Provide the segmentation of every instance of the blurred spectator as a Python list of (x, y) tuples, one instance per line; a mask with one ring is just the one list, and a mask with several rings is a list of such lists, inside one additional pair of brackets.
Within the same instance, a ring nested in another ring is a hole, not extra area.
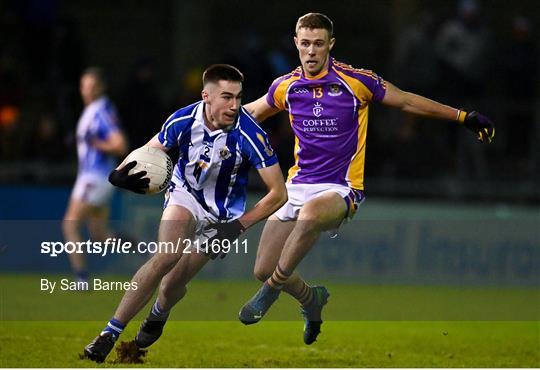
[(272, 67), (265, 49), (263, 40), (259, 33), (253, 30), (247, 30), (238, 36), (239, 44), (243, 46), (240, 48), (230, 48), (234, 52), (224, 57), (222, 62), (230, 64), (240, 69), (243, 73), (245, 78), (245, 82), (243, 86), (243, 94), (242, 99), (244, 103), (252, 101), (260, 96), (262, 92), (266, 90), (268, 86), (277, 76), (273, 74)]
[[(204, 71), (201, 65), (187, 69), (180, 77), (180, 81), (176, 83), (173, 92), (173, 96), (168, 104), (167, 111), (167, 116), (173, 113), (180, 106), (184, 106), (190, 104), (190, 102), (201, 100), (202, 82), (200, 77)], [(164, 122), (166, 117), (161, 120)]]
[[(62, 133), (77, 120), (77, 110), (80, 106), (77, 87), (82, 65), (81, 41), (78, 34), (75, 22), (64, 20), (57, 21), (57, 0), (35, 1), (29, 1), (8, 3), (2, 16), (0, 30), (4, 32), (5, 37), (0, 54), (0, 109), (3, 113), (2, 140), (4, 144), (1, 151), (4, 159), (20, 160), (25, 159), (42, 159), (45, 152), (62, 148)], [(35, 150), (18, 150), (13, 139), (26, 144), (30, 142), (39, 144), (40, 137), (47, 142), (51, 139), (61, 144), (50, 148), (38, 145)], [(7, 128), (6, 119), (14, 115), (9, 112), (17, 112), (16, 119), (11, 119)], [(54, 133), (55, 138), (47, 137), (49, 131)], [(65, 160), (66, 156), (54, 156), (59, 160)], [(44, 111), (51, 113), (42, 116)]]
[[(176, 83), (173, 92), (173, 96), (168, 103), (166, 113), (160, 120), (160, 124), (165, 123), (166, 118), (177, 110), (178, 107), (185, 106), (195, 101), (201, 100), (202, 83), (201, 78), (204, 69), (200, 66), (196, 66), (188, 69), (181, 75), (180, 82)], [(179, 151), (177, 147), (168, 152), (168, 154), (173, 162), (173, 163), (177, 162), (179, 155)]]
[(27, 0), (18, 3), (20, 13), (25, 23), (24, 32), (24, 41), (26, 56), (31, 80), (35, 83), (45, 83), (51, 63), (51, 42), (54, 24), (56, 20), (58, 8), (58, 0)]
[(427, 95), (431, 96), (436, 92), (436, 88), (440, 78), (439, 68), (433, 35), (437, 33), (437, 24), (434, 14), (429, 10), (425, 9), (418, 16), (414, 23), (404, 30), (400, 32), (395, 53), (395, 78), (399, 83), (400, 87), (408, 91), (412, 91), (421, 95)]
[(119, 101), (119, 112), (122, 120), (128, 137), (130, 148), (134, 149), (144, 145), (158, 132), (162, 124), (170, 113), (164, 113), (155, 80), (155, 62), (149, 57), (140, 57), (135, 63)]
[(66, 128), (71, 127), (78, 117), (78, 113), (82, 108), (79, 97), (78, 86), (79, 78), (83, 70), (84, 63), (83, 50), (83, 43), (80, 36), (77, 24), (70, 19), (63, 18), (54, 24), (51, 38), (50, 49), (51, 57), (48, 74), (48, 86), (54, 98), (54, 111), (61, 127)]
[[(246, 104), (258, 98), (267, 91), (269, 84), (277, 77), (283, 74), (288, 73), (298, 66), (298, 61), (293, 57), (298, 53), (290, 35), (281, 38), (281, 46), (267, 51), (262, 36), (256, 30), (251, 30), (239, 36), (243, 47), (238, 50), (234, 49), (235, 53), (226, 57), (225, 61), (237, 67), (244, 73), (245, 79), (243, 90), (242, 102)], [(270, 141), (279, 159), (282, 170), (286, 177), (286, 172), (293, 163), (292, 149), (294, 145), (294, 137), (286, 114), (280, 114), (264, 122), (264, 129), (268, 133)]]
[(0, 160), (5, 161), (19, 160), (23, 157), (24, 141), (24, 131), (21, 122), (21, 116), (20, 111), (17, 107), (10, 105), (4, 105), (0, 107)]
[[(13, 130), (18, 123), (20, 114), (20, 109), (23, 98), (23, 94), (19, 74), (16, 67), (17, 61), (9, 51), (0, 52), (0, 133), (2, 137)], [(7, 154), (5, 146), (2, 151), (2, 159)]]
[(292, 57), (298, 52), (294, 47), (294, 45), (290, 40), (290, 35), (285, 36), (287, 37), (282, 37), (279, 47), (271, 49), (268, 56), (273, 77), (280, 76), (292, 71), (296, 67), (297, 63)]
[[(487, 68), (489, 64), (491, 48), (491, 35), (487, 27), (482, 21), (479, 6), (476, 0), (459, 0), (458, 5), (458, 14), (457, 18), (450, 20), (443, 25), (436, 39), (436, 51), (441, 62), (442, 72), (443, 77), (441, 81), (445, 91), (448, 95), (445, 99), (450, 105), (464, 104), (463, 108), (466, 110), (472, 107), (482, 111), (484, 97), (487, 85)], [(485, 147), (476, 144), (475, 139), (462, 130), (455, 130), (451, 129), (448, 136), (455, 135), (455, 154), (458, 176), (462, 179), (486, 178), (487, 173), (487, 164), (485, 156)]]
[(479, 6), (475, 0), (460, 0), (458, 4), (458, 17), (445, 23), (438, 34), (436, 41), (436, 50), (442, 64), (445, 79), (444, 90), (451, 93), (453, 99), (462, 101), (464, 98), (475, 99), (481, 96), (486, 85), (485, 80), (489, 58), (491, 35), (481, 19)]
[(59, 129), (57, 121), (53, 115), (49, 113), (45, 113), (41, 117), (33, 134), (29, 155), (30, 157), (40, 161), (48, 161), (52, 160), (56, 161), (61, 160), (66, 156), (66, 149), (64, 145), (63, 138)]
[[(398, 123), (392, 125), (392, 131), (398, 130), (393, 138), (397, 142), (387, 146), (396, 150), (384, 165), (388, 175), (396, 175), (401, 178), (406, 177), (410, 178), (429, 177), (435, 175), (440, 168), (441, 156), (447, 157), (447, 140), (440, 125), (423, 124), (426, 119), (392, 110), (386, 113), (390, 116), (389, 122)], [(426, 96), (437, 96), (437, 89), (440, 79), (439, 63), (437, 57), (433, 35), (438, 31), (435, 16), (430, 10), (426, 9), (420, 12), (409, 27), (399, 33), (396, 44), (394, 66), (394, 74), (392, 78), (402, 89)], [(417, 155), (419, 147), (433, 154), (429, 156)]]
[(0, 50), (0, 105), (9, 105), (20, 106), (24, 97), (22, 82), (23, 71), (21, 67), (21, 59), (15, 45), (9, 45), (4, 45)]
[(505, 121), (507, 125), (507, 151), (509, 163), (508, 169), (516, 175), (524, 175), (531, 170), (531, 158), (533, 147), (536, 143), (534, 139), (539, 133), (538, 124), (535, 120), (535, 105), (537, 94), (538, 68), (538, 52), (533, 38), (530, 20), (523, 16), (516, 16), (512, 19), (511, 38), (505, 49), (502, 74), (506, 104)]

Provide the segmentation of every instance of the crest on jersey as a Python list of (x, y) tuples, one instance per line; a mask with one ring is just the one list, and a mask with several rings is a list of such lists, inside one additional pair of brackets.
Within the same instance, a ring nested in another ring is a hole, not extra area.
[(225, 160), (231, 157), (231, 153), (227, 147), (225, 146), (219, 150), (219, 155), (220, 159)]
[(271, 149), (269, 142), (268, 144), (267, 138), (265, 138), (259, 133), (256, 134), (258, 140), (261, 142), (264, 147), (265, 152), (268, 156), (272, 156), (274, 154), (272, 148)]
[(322, 114), (322, 112), (324, 109), (321, 103), (320, 102), (316, 102), (313, 107), (313, 113), (316, 117), (320, 117)]
[(338, 96), (342, 94), (343, 92), (341, 89), (339, 84), (332, 84), (329, 86), (329, 90), (330, 90), (328, 94), (330, 96)]

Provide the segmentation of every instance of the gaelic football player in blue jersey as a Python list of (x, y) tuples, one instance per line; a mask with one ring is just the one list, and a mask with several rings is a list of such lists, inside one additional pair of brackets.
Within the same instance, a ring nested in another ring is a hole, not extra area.
[[(231, 65), (213, 65), (204, 72), (202, 100), (177, 111), (166, 120), (161, 131), (147, 144), (165, 151), (175, 147), (179, 149), (180, 157), (174, 169), (174, 175), (166, 194), (164, 208), (159, 229), (159, 241), (170, 242), (176, 245), (178, 240), (191, 240), (200, 235), (208, 235), (210, 239), (220, 242), (236, 240), (243, 231), (274, 212), (285, 203), (287, 195), (283, 177), (277, 159), (269, 143), (267, 135), (241, 105), (243, 74)], [(114, 315), (98, 337), (84, 348), (86, 357), (98, 362), (103, 362), (126, 325), (145, 306), (159, 284), (159, 293), (150, 313), (139, 329), (134, 342), (143, 349), (155, 342), (160, 336), (171, 309), (186, 293), (186, 284), (209, 260), (223, 254), (227, 250), (218, 251), (193, 248), (189, 253), (183, 254), (184, 247), (174, 251), (168, 250), (156, 254), (137, 271), (132, 280), (133, 290), (127, 290)], [(128, 175), (129, 170), (135, 166), (136, 162), (131, 162), (111, 173), (109, 179), (114, 185), (140, 193), (149, 185), (144, 172)], [(267, 188), (267, 194), (251, 209), (244, 213), (248, 171), (251, 166), (256, 168)]]
[[(101, 68), (91, 67), (84, 71), (80, 80), (80, 93), (85, 107), (77, 124), (76, 137), (78, 160), (78, 174), (63, 221), (63, 229), (64, 237), (67, 241), (78, 242), (83, 241), (80, 229), (83, 223), (87, 224), (91, 237), (96, 240), (103, 240), (113, 236), (107, 225), (109, 214), (109, 204), (114, 188), (107, 180), (108, 174), (116, 166), (118, 157), (125, 155), (127, 151), (126, 139), (119, 126), (119, 121), (116, 109), (106, 95), (106, 83)], [(69, 257), (72, 268), (79, 282), (87, 282), (87, 272), (84, 254), (72, 253)]]
[(307, 345), (313, 343), (320, 332), (322, 307), (326, 304), (329, 293), (323, 286), (308, 286), (294, 270), (314, 245), (321, 232), (338, 228), (344, 219), (351, 218), (364, 198), (364, 165), (369, 105), (377, 102), (417, 115), (454, 122), (469, 129), (483, 142), (490, 142), (494, 136), (493, 122), (478, 112), (466, 112), (402, 90), (368, 70), (359, 69), (335, 60), (330, 54), (335, 44), (332, 21), (324, 14), (310, 13), (298, 18), (294, 40), (301, 64), (296, 70), (275, 80), (266, 95), (244, 107), (259, 121), (287, 109), (295, 138), (295, 164), (290, 168), (287, 182), (288, 202), (268, 219), (261, 237), (254, 272), (257, 278), (264, 282), (259, 291), (240, 309), (239, 318), (244, 324), (254, 324), (260, 320), (283, 290), (298, 300), (305, 320), (304, 340)]

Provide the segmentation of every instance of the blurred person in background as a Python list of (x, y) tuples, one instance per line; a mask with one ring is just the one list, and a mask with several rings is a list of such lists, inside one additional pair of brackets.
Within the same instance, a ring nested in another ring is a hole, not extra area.
[(122, 95), (119, 100), (118, 108), (123, 121), (129, 123), (125, 128), (130, 144), (130, 148), (138, 148), (146, 144), (146, 139), (159, 129), (159, 125), (154, 124), (160, 122), (161, 118), (164, 114), (155, 79), (155, 62), (151, 57), (144, 56), (137, 59), (126, 84)]
[[(117, 158), (127, 153), (127, 142), (121, 129), (119, 119), (115, 107), (105, 94), (107, 87), (103, 72), (100, 68), (92, 67), (84, 71), (80, 80), (80, 93), (85, 107), (78, 121), (76, 132), (76, 136), (78, 159), (78, 174), (71, 195), (63, 221), (63, 230), (65, 241), (82, 242), (81, 228), (85, 223), (93, 240), (103, 240), (113, 236), (107, 225), (109, 216), (109, 205), (113, 192), (114, 187), (108, 182), (108, 175), (116, 166)], [(71, 253), (69, 257), (72, 269), (78, 281), (87, 283), (88, 277), (85, 254)]]
[[(440, 165), (441, 160), (447, 160), (449, 150), (445, 134), (445, 127), (438, 125), (425, 125), (426, 119), (412, 114), (404, 114), (397, 110), (390, 110), (383, 113), (387, 116), (388, 124), (387, 132), (393, 133), (392, 141), (385, 145), (384, 152), (391, 157), (384, 164), (385, 174), (401, 178), (418, 178), (435, 174), (444, 169)], [(440, 78), (439, 64), (435, 50), (435, 42), (433, 36), (437, 32), (439, 23), (434, 13), (429, 9), (423, 9), (412, 21), (408, 27), (400, 31), (395, 44), (392, 79), (396, 79), (402, 89), (415, 92), (423, 96), (438, 96), (437, 90)], [(418, 151), (419, 147), (430, 152), (431, 156), (420, 156)], [(395, 122), (400, 123), (396, 127)]]
[(66, 148), (64, 144), (64, 139), (60, 131), (58, 122), (55, 116), (50, 112), (44, 112), (40, 117), (31, 139), (33, 144), (29, 154), (30, 158), (34, 158), (38, 161), (45, 163), (52, 161), (62, 161), (66, 156), (65, 152)]
[[(476, 0), (459, 0), (457, 4), (457, 17), (445, 22), (436, 36), (436, 51), (441, 64), (442, 87), (444, 86), (444, 95), (450, 104), (461, 104), (465, 107), (481, 106), (485, 99), (489, 72), (488, 68), (492, 50), (492, 36), (482, 17), (480, 6)], [(477, 179), (485, 179), (487, 175), (487, 162), (485, 152), (467, 135), (462, 132), (451, 131), (447, 134), (454, 139), (454, 156), (456, 163), (456, 174), (462, 180)]]
[(540, 131), (535, 116), (535, 105), (537, 96), (538, 66), (538, 53), (532, 33), (532, 25), (530, 19), (522, 15), (517, 15), (512, 18), (511, 27), (511, 37), (506, 47), (503, 59), (502, 77), (505, 95), (505, 116), (508, 127), (506, 128), (507, 136), (506, 150), (508, 157), (507, 171), (513, 175), (523, 176), (534, 174), (535, 162), (531, 160)]
[(49, 46), (50, 60), (48, 70), (48, 79), (47, 84), (54, 98), (53, 104), (54, 112), (60, 131), (65, 131), (69, 129), (77, 118), (81, 108), (79, 93), (77, 86), (85, 65), (85, 56), (83, 50), (84, 43), (81, 37), (78, 23), (74, 20), (67, 17), (58, 19), (53, 26), (50, 38)]

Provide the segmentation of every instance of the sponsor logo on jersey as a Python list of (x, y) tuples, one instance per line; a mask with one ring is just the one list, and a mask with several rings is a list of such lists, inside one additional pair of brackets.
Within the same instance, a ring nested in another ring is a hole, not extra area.
[(338, 126), (338, 118), (332, 118), (328, 119), (306, 119), (302, 121), (302, 131), (306, 132), (310, 132), (327, 133), (333, 132), (335, 133), (339, 131)]
[(324, 109), (321, 103), (320, 102), (316, 102), (313, 107), (313, 113), (316, 117), (320, 117), (322, 114), (322, 112)]
[(328, 127), (332, 126), (336, 126), (338, 125), (337, 120), (338, 122), (338, 118), (332, 118), (328, 119), (305, 119), (302, 121), (302, 125), (306, 127), (319, 126), (328, 126)]

